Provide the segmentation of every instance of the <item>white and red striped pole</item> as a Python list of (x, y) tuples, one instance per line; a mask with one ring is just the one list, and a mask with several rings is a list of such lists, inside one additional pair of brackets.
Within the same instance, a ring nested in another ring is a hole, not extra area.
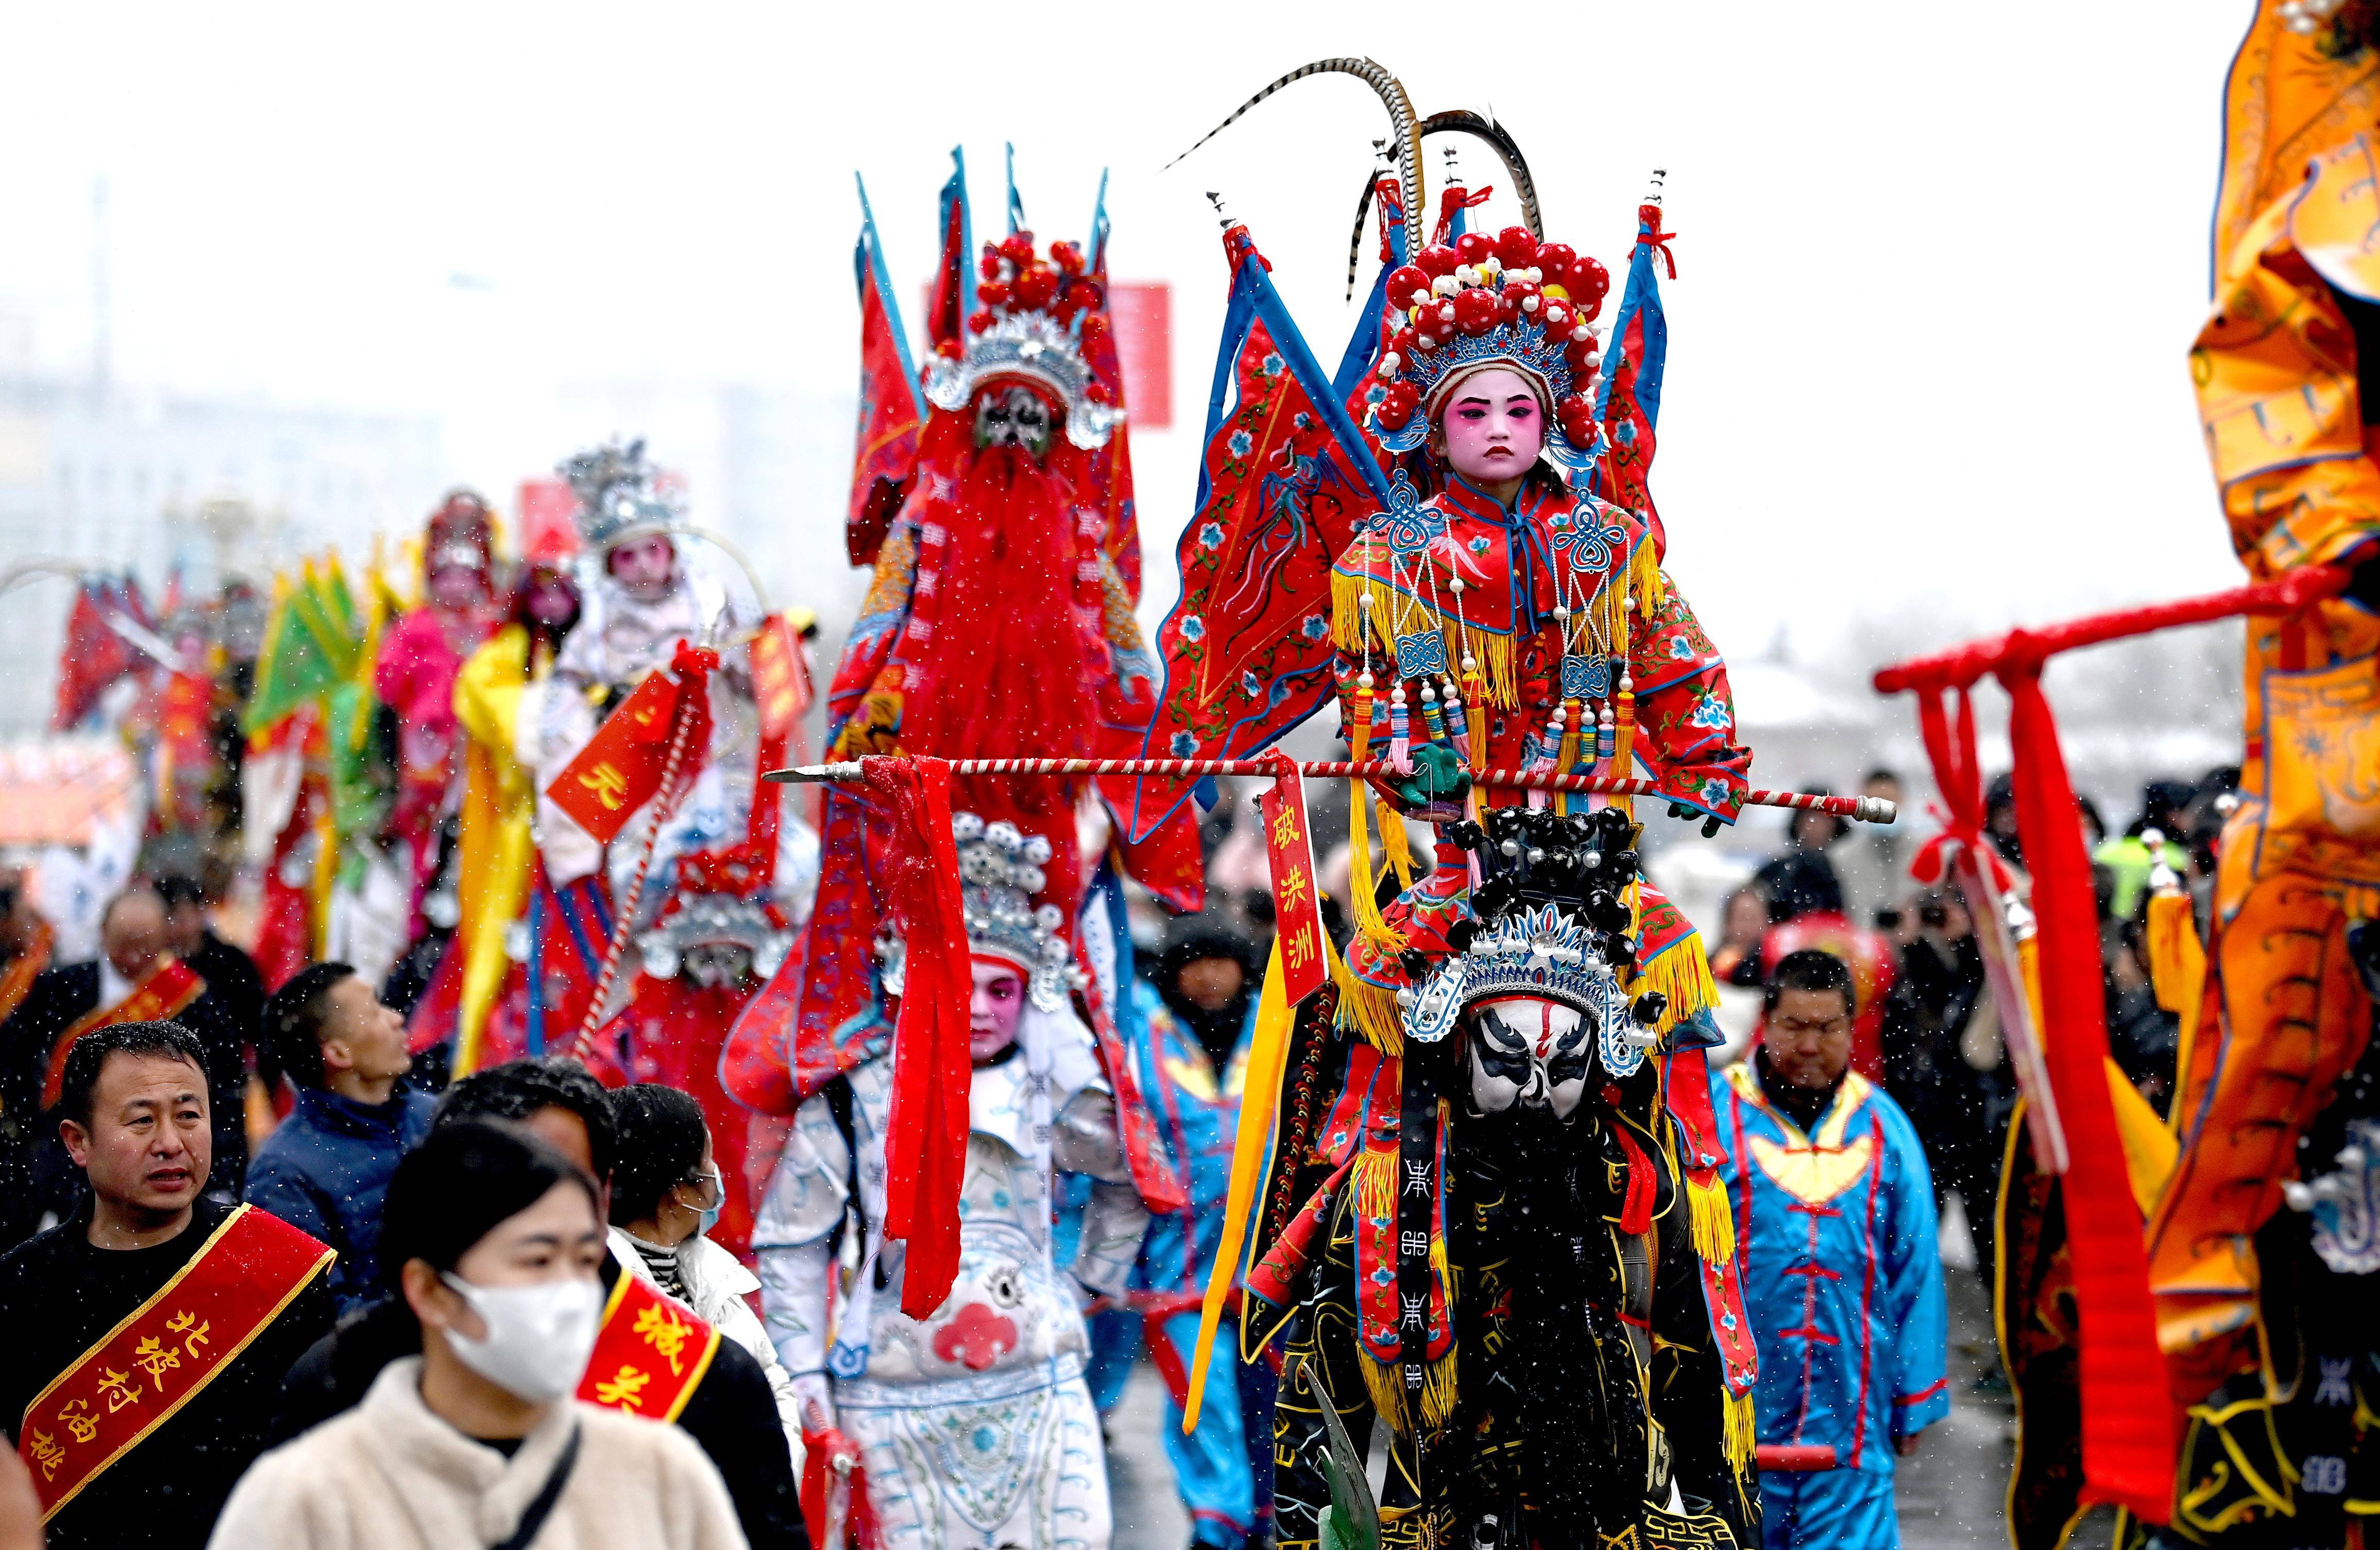
[[(1014, 758), (950, 760), (953, 775), (1137, 775), (1196, 780), (1210, 776), (1275, 777), (1291, 769), (1305, 776), (1398, 779), (1411, 773), (1384, 761), (1291, 761), (1284, 759), (1196, 760)], [(1640, 779), (1492, 769), (1472, 775), (1475, 785), (1497, 788), (1549, 790), (1614, 796), (1669, 798), (1654, 781)], [(1897, 820), (1897, 805), (1885, 799), (1754, 789), (1744, 794), (1743, 804), (1822, 812), (1856, 821), (1889, 824)], [(844, 782), (862, 779), (858, 762), (839, 762), (769, 772), (763, 778), (782, 782)]]

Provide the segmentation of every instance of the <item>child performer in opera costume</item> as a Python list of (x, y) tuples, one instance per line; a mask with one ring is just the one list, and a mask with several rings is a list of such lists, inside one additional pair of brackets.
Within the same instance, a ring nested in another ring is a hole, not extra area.
[[(1742, 1544), (1757, 1537), (1751, 1399), (1755, 1357), (1742, 1316), (1701, 1051), (1718, 1042), (1706, 965), (1690, 926), (1639, 874), (1636, 824), (1625, 806), (1473, 786), (1485, 769), (1650, 776), (1676, 813), (1717, 827), (1736, 816), (1750, 755), (1737, 744), (1722, 659), (1660, 567), (1667, 539), (1644, 486), (1663, 337), (1651, 266), (1668, 238), (1646, 204), (1608, 383), (1595, 320), (1609, 285), (1602, 264), (1537, 236), (1534, 195), (1517, 146), (1477, 115), (1416, 120), (1402, 86), (1371, 62), (1342, 58), (1305, 68), (1354, 74), (1381, 92), (1398, 135), (1399, 174), (1377, 177), (1385, 272), (1336, 381), (1325, 378), (1277, 299), (1245, 225), (1226, 224), (1234, 299), (1223, 349), (1240, 401), (1210, 421), (1202, 506), (1183, 542), (1184, 599), (1160, 636), (1169, 671), (1150, 751), (1245, 757), (1336, 696), (1354, 760), (1388, 759), (1409, 773), (1353, 790), (1355, 940), (1324, 987), (1259, 1020), (1241, 1124), (1271, 1128), (1271, 1158), (1224, 1233), (1229, 1251), (1248, 1240), (1242, 1349), (1288, 1341), (1275, 1422), (1277, 1544), (1301, 1550), (1351, 1531), (1339, 1507), (1375, 1417), (1392, 1439), (1378, 1532), (1384, 1545)], [(1409, 254), (1405, 223), (1423, 207), (1419, 135), (1447, 125), (1490, 140), (1514, 174), (1527, 222), (1491, 237), (1461, 229), (1478, 196), (1446, 190), (1433, 243)], [(1409, 881), (1398, 807), (1438, 824), (1437, 868)], [(1382, 909), (1367, 821), (1375, 803), (1402, 894)], [(1166, 787), (1149, 780), (1134, 822), (1165, 812)]]

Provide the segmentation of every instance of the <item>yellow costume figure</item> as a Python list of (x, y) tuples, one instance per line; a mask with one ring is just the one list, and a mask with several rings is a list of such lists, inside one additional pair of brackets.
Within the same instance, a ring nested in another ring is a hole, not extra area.
[(2370, 170), (2380, 145), (2380, 25), (2369, 3), (2266, 0), (2234, 64), (2227, 90), (2226, 157), (2216, 214), (2215, 307), (2191, 357), (2204, 429), (2235, 549), (2255, 582), (2309, 566), (2362, 567), (2350, 592), (2287, 618), (2251, 620), (2245, 665), (2246, 745), (2240, 805), (2227, 825), (2204, 946), (2203, 993), (2186, 1004), (2173, 1112), (2180, 1153), (2147, 1223), (2150, 1279), (2177, 1403), (2190, 1410), (2173, 1527), (2199, 1542), (2288, 1518), (2291, 1544), (2340, 1544), (2350, 1518), (2380, 1510), (2360, 1458), (2380, 1447), (2357, 1422), (2375, 1410), (2369, 1336), (2334, 1328), (2326, 1287), (2347, 1274), (2316, 1209), (2312, 1234), (2278, 1208), (2316, 1206), (2307, 1183), (2340, 1167), (2338, 1193), (2370, 1185), (2343, 1131), (2367, 1105), (2371, 1001), (2357, 966), (2380, 967), (2380, 941), (2359, 929), (2380, 914), (2380, 747), (2373, 713), (2380, 707), (2380, 619), (2370, 606), (2380, 519), (2380, 462), (2358, 375), (2362, 352), (2380, 349), (2379, 192)]
[(577, 617), (577, 596), (565, 571), (537, 562), (524, 578), (511, 620), (471, 655), (456, 678), (454, 709), (467, 738), (457, 871), (459, 916), (453, 952), (460, 954), (459, 1002), (452, 1070), (457, 1078), (478, 1068), (485, 1025), (513, 965), (504, 942), (509, 927), (521, 917), (532, 882), (535, 792), (531, 773), (518, 757), (516, 737), (524, 696), (551, 674), (556, 641)]

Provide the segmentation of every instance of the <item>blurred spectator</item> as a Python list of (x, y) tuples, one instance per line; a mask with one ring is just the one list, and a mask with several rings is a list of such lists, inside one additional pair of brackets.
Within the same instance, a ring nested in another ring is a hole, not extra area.
[(0, 867), (0, 1024), (12, 1015), (30, 990), (35, 977), (50, 967), (55, 932), (34, 908), (29, 896), (22, 869)]
[(1719, 983), (1756, 987), (1760, 982), (1759, 942), (1769, 923), (1768, 904), (1755, 886), (1746, 885), (1729, 894), (1721, 904), (1721, 933), (1709, 956), (1712, 972)]
[(2151, 978), (2143, 927), (2141, 921), (2130, 916), (2109, 922), (2106, 982), (2107, 1035), (2111, 1058), (2161, 1116), (2168, 1112), (2175, 1081), (2180, 1018), (2158, 1006)]
[(1745, 1305), (1759, 1340), (1759, 1380), (1755, 1395), (1764, 1544), (1771, 1550), (1876, 1550), (1898, 1544), (1892, 1483), (1896, 1456), (1914, 1453), (1922, 1430), (1948, 1418), (1947, 1317), (1935, 1205), (1925, 1182), (1925, 1163), (1911, 1124), (1891, 1099), (1851, 1069), (1853, 990), (1847, 966), (1822, 952), (1797, 951), (1779, 962), (1768, 983), (1763, 1043), (1754, 1059), (1711, 1079), (1719, 1134), (1742, 1140), (1726, 1167), (1734, 1209)]
[(55, 934), (47, 921), (35, 911), (27, 894), (21, 870), (0, 870), (0, 1249), (22, 1240), (35, 1230), (41, 1215), (34, 1202), (30, 1164), (42, 1129), (26, 1068), (30, 1057), (13, 1042), (22, 1031), (8, 1022), (51, 962)]
[(199, 880), (184, 875), (169, 875), (158, 881), (157, 891), (165, 908), (168, 949), (197, 971), (221, 1003), (245, 1041), (252, 1046), (259, 1044), (266, 989), (253, 958), (214, 934), (209, 921), (210, 900)]
[(1887, 1087), (1910, 1116), (1927, 1155), (1937, 1202), (1956, 1193), (1961, 1198), (1985, 1284), (1991, 1281), (1998, 1182), (2007, 1129), (2016, 1092), (1971, 914), (1957, 890), (1938, 890), (1921, 896), (1914, 908), (1919, 934), (1901, 952), (1900, 981), (1888, 1003), (1884, 1034)]
[[(95, 961), (50, 969), (36, 977), (18, 1009), (0, 1031), (0, 1112), (36, 1115), (54, 1104), (67, 1051), (76, 1041), (101, 1028), (128, 1022), (169, 1019), (195, 1034), (205, 1052), (213, 1133), (208, 1191), (229, 1204), (237, 1198), (248, 1158), (243, 1110), (247, 1043), (212, 988), (170, 953), (165, 908), (154, 891), (136, 885), (110, 899), (102, 915), (102, 956)], [(39, 1121), (25, 1160), (26, 1188), (6, 1191), (31, 1223), (71, 1215), (81, 1195), (80, 1173), (67, 1162), (53, 1121)]]
[(1845, 821), (1824, 812), (1801, 809), (1791, 815), (1787, 848), (1755, 873), (1754, 885), (1769, 903), (1772, 922), (1813, 912), (1843, 913), (1842, 885), (1827, 853), (1847, 828)]
[(2085, 855), (2097, 849), (2105, 842), (2107, 832), (2105, 821), (2096, 802), (2087, 795), (2077, 795), (2077, 806), (2082, 826)]
[[(2180, 874), (2189, 875), (2192, 856), (2181, 841), (2191, 829), (2187, 812), (2196, 798), (2196, 788), (2184, 782), (2155, 781), (2143, 787), (2142, 814), (2128, 826), (2124, 834), (2097, 847), (2091, 855), (2095, 864), (2106, 868), (2114, 885), (2107, 910), (2115, 919), (2129, 919), (2137, 913), (2155, 863), (2160, 859)], [(2153, 852), (2143, 836), (2154, 829), (2166, 840), (2161, 851)]]
[(2004, 859), (2013, 867), (2022, 868), (2023, 864), (2022, 841), (2020, 836), (2012, 775), (2003, 774), (1992, 778), (1985, 789), (1984, 832), (1997, 846)]
[(688, 1092), (647, 1082), (620, 1089), (609, 1096), (618, 1132), (619, 1158), (610, 1196), (610, 1247), (615, 1262), (686, 1306), (754, 1357), (768, 1381), (791, 1447), (799, 1447), (802, 1423), (795, 1389), (748, 1298), (761, 1283), (735, 1256), (706, 1237), (718, 1221), (727, 1194), (700, 1103)]
[[(1907, 870), (1912, 847), (1907, 824), (1852, 824), (1840, 842), (1831, 848), (1828, 858), (1840, 883), (1846, 916), (1862, 926), (1880, 926), (1879, 914), (1900, 907), (1912, 890)], [(1900, 777), (1890, 769), (1878, 768), (1870, 772), (1861, 785), (1861, 796), (1889, 800), (1898, 807), (1904, 799)]]
[[(1840, 893), (1822, 855), (1801, 853), (1782, 858), (1762, 873), (1776, 879), (1767, 900), (1772, 923), (1762, 936), (1758, 956), (1761, 982), (1765, 983), (1787, 956), (1808, 949), (1827, 953), (1850, 967), (1854, 987), (1854, 1022), (1851, 1066), (1864, 1077), (1881, 1080), (1884, 1075), (1882, 1035), (1885, 1005), (1898, 973), (1890, 945), (1876, 931), (1857, 925), (1843, 913)], [(1831, 818), (1825, 814), (1802, 813), (1798, 817)]]
[(329, 1284), (343, 1316), (370, 1301), (382, 1290), (376, 1252), (383, 1200), (401, 1159), (429, 1130), (436, 1102), (402, 1083), (411, 1063), (403, 1019), (375, 999), (371, 986), (343, 962), (309, 966), (267, 1002), (264, 1016), (272, 1065), (289, 1078), (294, 1092), (293, 1109), (259, 1149), (246, 1181), (245, 1197), (339, 1251)]
[(1160, 1432), (1191, 1528), (1191, 1545), (1227, 1550), (1267, 1537), (1269, 1526), (1272, 1374), (1262, 1363), (1242, 1364), (1231, 1341), (1218, 1342), (1210, 1357), (1199, 1425), (1189, 1436), (1182, 1434), (1187, 1363), (1194, 1353), (1202, 1296), (1220, 1245), (1247, 1051), (1262, 970), (1256, 945), (1228, 920), (1210, 911), (1172, 921), (1149, 982), (1134, 984), (1134, 1012), (1126, 1030), (1133, 1071), (1150, 1103), (1163, 1144), (1190, 1197), (1186, 1211), (1153, 1216), (1133, 1271), (1131, 1310), (1100, 1315), (1095, 1325), (1093, 1361), (1087, 1377), (1104, 1412), (1118, 1398), (1133, 1356), (1145, 1344), (1168, 1387), (1167, 1411)]

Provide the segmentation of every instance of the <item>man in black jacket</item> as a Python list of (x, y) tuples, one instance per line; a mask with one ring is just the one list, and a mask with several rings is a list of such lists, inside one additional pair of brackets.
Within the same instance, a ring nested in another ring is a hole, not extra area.
[(325, 1275), (332, 1250), (263, 1213), (201, 1195), (211, 1141), (202, 1045), (179, 1025), (148, 1020), (101, 1028), (79, 1041), (67, 1062), (55, 1113), (75, 1166), (90, 1185), (68, 1218), (0, 1258), (0, 1324), (15, 1335), (0, 1344), (0, 1422), (39, 1471), (51, 1550), (201, 1545), (235, 1482), (263, 1448), (284, 1373), (333, 1324)]
[(208, 921), (208, 898), (200, 882), (186, 875), (169, 875), (160, 879), (156, 889), (165, 907), (168, 948), (201, 976), (244, 1043), (252, 1048), (260, 1042), (262, 1012), (266, 995), (261, 975), (251, 956), (214, 934)]
[(21, 1004), (0, 1030), (0, 1113), (7, 1129), (0, 1146), (0, 1248), (18, 1240), (50, 1218), (62, 1220), (74, 1213), (85, 1191), (81, 1173), (67, 1161), (54, 1113), (57, 1072), (71, 1039), (94, 1028), (133, 1020), (170, 1019), (196, 1035), (206, 1056), (213, 1158), (203, 1192), (225, 1203), (237, 1203), (248, 1161), (244, 1115), (247, 1039), (195, 965), (181, 965), (170, 951), (164, 905), (155, 891), (138, 885), (112, 898), (102, 917), (102, 955), (98, 959), (48, 970), (37, 977)]
[[(807, 1550), (808, 1544), (794, 1480), (791, 1458), (771, 1388), (756, 1360), (734, 1340), (722, 1339), (707, 1371), (674, 1422), (710, 1456), (730, 1491), (745, 1536), (755, 1550)], [(465, 1078), (447, 1092), (432, 1128), (466, 1119), (503, 1119), (521, 1124), (589, 1170), (608, 1194), (617, 1132), (603, 1090), (583, 1066), (567, 1059), (514, 1061)], [(410, 1353), (394, 1332), (406, 1325), (416, 1341), (419, 1330), (401, 1319), (380, 1319), (368, 1308), (313, 1347), (289, 1372), (273, 1440), (278, 1443), (357, 1404), (387, 1361)], [(598, 1272), (608, 1293), (625, 1269), (608, 1255)]]

